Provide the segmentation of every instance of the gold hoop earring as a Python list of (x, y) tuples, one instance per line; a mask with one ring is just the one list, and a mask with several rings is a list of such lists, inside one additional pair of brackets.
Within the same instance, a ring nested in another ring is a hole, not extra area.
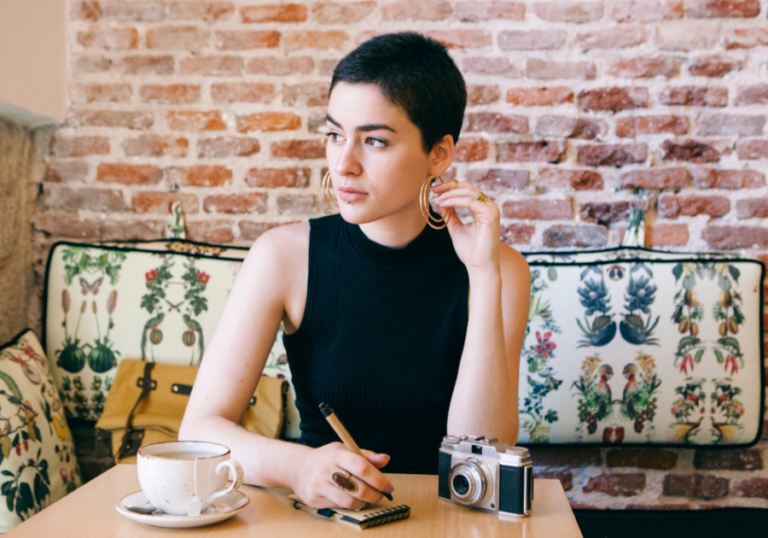
[(331, 173), (329, 169), (322, 179), (321, 186), (322, 193), (325, 201), (328, 206), (335, 210), (339, 210), (339, 206), (337, 201), (333, 195), (333, 190), (331, 178)]
[[(421, 187), (420, 202), (421, 212), (429, 226), (437, 230), (445, 228), (450, 219), (450, 215), (447, 217), (435, 218), (430, 211), (429, 197), (430, 187), (433, 179), (439, 179), (442, 184), (443, 180), (439, 177), (429, 176), (423, 183)], [(436, 224), (432, 224), (434, 220)]]

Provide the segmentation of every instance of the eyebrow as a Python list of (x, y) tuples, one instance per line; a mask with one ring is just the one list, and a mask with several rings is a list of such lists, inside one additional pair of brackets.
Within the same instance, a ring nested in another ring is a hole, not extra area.
[[(368, 124), (359, 126), (354, 130), (366, 132), (378, 130), (387, 130), (395, 133), (396, 131), (388, 125), (381, 123), (377, 124)], [(341, 124), (335, 120), (329, 115), (326, 115), (326, 120), (340, 128), (342, 128)]]

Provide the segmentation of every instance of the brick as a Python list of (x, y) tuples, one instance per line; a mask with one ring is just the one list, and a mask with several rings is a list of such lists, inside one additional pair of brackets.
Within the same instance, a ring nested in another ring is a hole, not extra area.
[(134, 221), (95, 219), (80, 219), (76, 215), (64, 213), (46, 213), (37, 218), (34, 224), (35, 228), (46, 233), (59, 237), (65, 237), (107, 240), (146, 240), (159, 239), (163, 237), (165, 225), (164, 220), (148, 220)]
[(283, 195), (277, 197), (277, 209), (280, 214), (297, 215), (303, 215), (315, 213), (317, 210), (317, 198), (313, 195)]
[(467, 85), (467, 106), (472, 106), (488, 104), (495, 102), (499, 99), (501, 94), (498, 85)]
[(99, 20), (101, 13), (100, 5), (98, 1), (87, 0), (85, 1), (74, 1), (70, 3), (70, 12), (69, 10), (70, 19), (77, 20), (82, 20), (95, 21)]
[(545, 162), (556, 163), (561, 162), (565, 159), (566, 143), (563, 141), (545, 141), (534, 142), (521, 142), (517, 143), (511, 142), (498, 144), (497, 162)]
[(759, 0), (686, 0), (685, 7), (685, 17), (696, 18), (746, 17), (748, 18), (757, 17), (760, 11), (760, 5)]
[[(768, 248), (768, 229), (764, 228), (745, 226), (706, 226), (702, 233), (702, 238), (714, 249), (722, 249), (755, 248), (764, 249)], [(738, 450), (735, 454), (723, 451), (719, 459), (708, 454), (700, 455), (698, 449), (693, 459), (695, 468), (715, 470), (719, 469), (742, 470), (763, 469), (762, 455), (758, 452)]]
[(686, 246), (689, 240), (689, 232), (687, 224), (653, 222), (655, 223), (645, 226), (645, 246)]
[(533, 3), (533, 11), (542, 20), (553, 22), (582, 23), (597, 21), (602, 18), (603, 12), (602, 2), (595, 1), (591, 2), (572, 2), (568, 3), (560, 2), (539, 2)]
[(673, 77), (676, 73), (676, 67), (675, 60), (670, 57), (635, 57), (631, 58), (621, 58), (610, 60), (606, 63), (605, 73), (611, 76), (629, 78), (646, 78), (658, 76)]
[(114, 20), (120, 22), (154, 22), (162, 20), (165, 15), (165, 8), (163, 4), (159, 2), (149, 2), (143, 3), (112, 1), (105, 5), (102, 11), (102, 18)]
[(335, 49), (339, 50), (343, 48), (349, 38), (348, 34), (341, 30), (315, 31), (309, 29), (304, 31), (287, 31), (283, 33), (283, 46), (287, 48), (305, 48), (328, 49)]
[(577, 191), (588, 190), (602, 190), (604, 186), (604, 181), (602, 175), (592, 170), (580, 170), (564, 169), (552, 167), (539, 170), (535, 183), (537, 190), (543, 190), (563, 188), (569, 188)]
[(122, 147), (126, 156), (130, 157), (141, 156), (157, 157), (166, 155), (174, 157), (183, 157), (187, 156), (188, 142), (187, 138), (178, 138), (173, 136), (151, 135), (147, 134), (135, 138), (125, 139), (122, 143)]
[(680, 167), (670, 167), (666, 168), (657, 168), (641, 170), (635, 170), (623, 173), (618, 180), (618, 187), (622, 189), (681, 189), (687, 185), (688, 177), (688, 173), (687, 169)]
[(46, 169), (44, 177), (44, 182), (56, 182), (79, 181), (84, 180), (88, 173), (88, 166), (85, 162), (79, 161), (64, 161), (58, 162), (54, 161), (49, 163)]
[(646, 209), (647, 203), (641, 198), (636, 200), (623, 200), (608, 202), (589, 202), (581, 205), (580, 212), (580, 219), (585, 222), (607, 225), (616, 222), (628, 221), (630, 213), (632, 209)]
[(314, 68), (314, 60), (308, 56), (282, 57), (273, 57), (259, 56), (249, 60), (246, 66), (246, 72), (249, 74), (261, 74), (273, 76), (284, 76), (294, 74), (309, 74)]
[(201, 89), (199, 85), (183, 84), (157, 85), (145, 85), (140, 88), (140, 95), (142, 102), (146, 103), (161, 104), (193, 104), (199, 102), (201, 95)]
[(242, 75), (244, 68), (244, 62), (241, 57), (233, 56), (196, 56), (182, 59), (180, 63), (180, 73), (188, 75), (219, 76), (238, 76)]
[(402, 0), (389, 3), (384, 5), (382, 11), (384, 21), (415, 20), (434, 21), (443, 20), (451, 16), (452, 12), (450, 3), (444, 0), (422, 0), (418, 2), (413, 2), (406, 0)]
[(219, 111), (169, 111), (167, 117), (168, 128), (172, 130), (197, 131), (222, 130), (226, 130), (226, 126)]
[(618, 25), (611, 27), (578, 34), (575, 39), (580, 45), (583, 50), (625, 48), (640, 45), (644, 40), (643, 32), (640, 26), (632, 24)]
[(560, 29), (555, 29), (551, 30), (508, 30), (500, 31), (498, 35), (497, 42), (500, 50), (549, 50), (561, 48), (565, 45), (567, 38), (567, 31)]
[(312, 107), (327, 106), (329, 99), (328, 91), (330, 84), (323, 82), (311, 82), (292, 85), (288, 84), (283, 84), (283, 104), (290, 106), (301, 106)]
[(238, 225), (241, 238), (247, 240), (255, 240), (267, 231), (283, 224), (279, 223), (250, 222), (246, 221), (241, 221)]
[(502, 214), (503, 218), (520, 219), (547, 220), (571, 220), (573, 217), (573, 211), (570, 199), (559, 199), (529, 198), (522, 200), (512, 200), (504, 202), (502, 206)]
[(182, 204), (182, 209), (185, 214), (194, 214), (199, 212), (199, 202), (197, 196), (189, 193), (170, 192), (166, 191), (138, 191), (133, 194), (132, 199), (132, 205), (134, 213), (168, 215), (171, 203), (181, 200)]
[(701, 167), (693, 169), (693, 174), (694, 186), (698, 188), (715, 188), (728, 189), (759, 188), (766, 185), (765, 175), (759, 171), (746, 169), (739, 170), (706, 169)]
[(520, 78), (523, 72), (518, 68), (510, 63), (508, 58), (502, 57), (466, 57), (462, 59), (462, 72), (467, 73), (480, 75), (499, 76), (506, 78)]
[(546, 137), (576, 138), (581, 139), (592, 139), (604, 135), (607, 129), (606, 123), (602, 120), (594, 118), (551, 115), (543, 115), (538, 118), (535, 130), (535, 134), (539, 136)]
[(613, 19), (620, 22), (650, 22), (673, 19), (679, 19), (683, 17), (683, 4), (682, 0), (619, 0), (614, 3), (612, 14)]
[(463, 137), (455, 144), (454, 155), (454, 160), (457, 162), (464, 162), (481, 161), (486, 159), (488, 155), (488, 144), (487, 140), (483, 138), (473, 137), (468, 138)]
[(573, 489), (573, 482), (572, 484), (573, 475), (571, 471), (563, 470), (552, 470), (548, 471), (534, 471), (534, 478), (541, 479), (555, 479), (560, 481), (564, 491), (569, 491)]
[(237, 130), (242, 133), (254, 131), (275, 131), (296, 130), (301, 127), (301, 118), (295, 114), (288, 112), (261, 112), (237, 117)]
[(125, 75), (170, 75), (174, 73), (174, 58), (170, 55), (133, 55), (120, 58), (114, 61), (114, 69), (117, 73)]
[(318, 75), (324, 76), (331, 77), (339, 61), (338, 59), (323, 59), (319, 61), (318, 70)]
[(286, 187), (308, 187), (310, 178), (310, 169), (306, 168), (297, 168), (252, 168), (247, 171), (245, 177), (245, 183), (251, 187), (269, 188)]
[(231, 243), (234, 239), (233, 224), (228, 220), (206, 220), (200, 221), (186, 220), (186, 231), (187, 239), (204, 242), (220, 244), (223, 243)]
[(258, 193), (250, 192), (248, 193), (230, 193), (210, 195), (206, 196), (203, 203), (204, 210), (208, 213), (225, 213), (229, 214), (250, 213), (263, 213), (267, 211), (267, 193)]
[(518, 115), (505, 115), (493, 112), (478, 112), (465, 115), (462, 131), (471, 132), (512, 133), (528, 133), (528, 121), (527, 117)]
[(668, 474), (664, 476), (662, 487), (662, 494), (666, 496), (681, 496), (697, 498), (717, 498), (726, 496), (728, 493), (729, 480), (712, 475), (706, 475), (696, 474), (692, 475)]
[(108, 102), (125, 102), (130, 100), (132, 95), (132, 88), (130, 84), (120, 83), (108, 83), (106, 84), (77, 84), (72, 87), (71, 96), (72, 102), (77, 103)]
[(335, 3), (322, 3), (312, 5), (312, 17), (314, 21), (323, 24), (352, 24), (357, 23), (365, 19), (374, 12), (378, 2), (372, 1), (362, 1), (347, 4)]
[(88, 219), (80, 219), (77, 215), (46, 212), (36, 216), (33, 222), (33, 226), (37, 230), (56, 237), (83, 238), (99, 238), (99, 221)]
[(126, 203), (120, 191), (108, 189), (82, 188), (45, 187), (43, 194), (43, 201), (47, 209), (62, 210), (69, 212), (75, 212), (82, 210), (101, 212), (114, 212), (129, 211), (129, 207)]
[(585, 447), (573, 448), (569, 447), (551, 446), (533, 445), (528, 447), (534, 466), (539, 467), (565, 467), (574, 468), (594, 466), (599, 466), (603, 464), (600, 448)]
[(500, 1), (463, 1), (455, 3), (454, 12), (454, 18), (460, 21), (467, 22), (474, 22), (503, 19), (517, 21), (524, 21), (526, 9), (525, 3), (520, 2)]
[(751, 198), (747, 199), (736, 200), (736, 209), (738, 219), (755, 218), (764, 218), (768, 217), (768, 198)]
[(210, 38), (210, 34), (208, 30), (195, 26), (164, 26), (154, 28), (147, 31), (146, 40), (146, 46), (150, 49), (200, 51), (208, 46)]
[(621, 449), (609, 449), (607, 453), (607, 467), (633, 467), (643, 469), (651, 469), (666, 470), (673, 469), (677, 464), (678, 457), (676, 452), (657, 448), (623, 448)]
[(664, 88), (659, 94), (659, 103), (667, 105), (685, 105), (702, 106), (723, 107), (727, 105), (728, 99), (728, 90), (723, 87), (706, 87), (684, 86), (670, 86)]
[(234, 157), (238, 156), (243, 157), (254, 155), (260, 151), (260, 145), (258, 140), (251, 138), (221, 137), (215, 138), (200, 139), (197, 144), (197, 154), (198, 158), (211, 158)]
[(277, 158), (314, 159), (325, 158), (325, 142), (318, 140), (284, 140), (271, 143), (270, 150), (271, 156)]
[(719, 162), (721, 155), (714, 147), (705, 143), (692, 140), (688, 140), (677, 142), (670, 140), (665, 140), (662, 145), (663, 154), (662, 158), (666, 160), (685, 161), (698, 163)]
[(211, 89), (211, 97), (214, 102), (236, 103), (237, 102), (260, 103), (268, 103), (274, 99), (276, 95), (275, 87), (272, 83), (258, 82), (234, 82), (232, 83), (220, 83), (212, 84)]
[(86, 48), (99, 48), (109, 50), (119, 50), (134, 49), (138, 47), (138, 32), (135, 28), (123, 27), (103, 27), (101, 28), (95, 28), (85, 31), (79, 31), (76, 38), (78, 43)]
[(168, 18), (179, 20), (201, 20), (207, 22), (214, 22), (224, 20), (230, 20), (235, 11), (233, 3), (228, 1), (188, 0), (167, 2), (168, 8)]
[(154, 117), (151, 112), (141, 111), (122, 111), (100, 110), (83, 110), (81, 111), (72, 111), (71, 118), (75, 125), (84, 125), (102, 127), (108, 127), (125, 128), (137, 130), (148, 129), (154, 124)]
[(541, 88), (512, 88), (507, 91), (506, 97), (506, 101), (514, 105), (527, 106), (551, 106), (574, 102), (574, 92), (568, 87), (543, 87)]
[(255, 23), (278, 22), (282, 23), (301, 22), (307, 20), (308, 12), (307, 7), (302, 4), (284, 4), (265, 4), (244, 6), (240, 8), (240, 14), (244, 23)]
[(768, 159), (768, 140), (753, 139), (751, 140), (738, 140), (736, 143), (736, 148), (739, 159), (749, 160), (762, 159)]
[(466, 180), (472, 183), (484, 192), (507, 192), (511, 190), (520, 190), (526, 187), (529, 181), (529, 172), (525, 170), (487, 169), (473, 169), (466, 172)]
[(215, 33), (214, 39), (216, 48), (220, 50), (246, 50), (266, 48), (275, 48), (279, 46), (280, 42), (280, 32), (273, 30), (222, 30)]
[(146, 165), (115, 163), (103, 163), (98, 166), (97, 173), (97, 181), (107, 183), (134, 184), (155, 184), (160, 182), (163, 177), (163, 173), (162, 169), (154, 165)]
[(668, 115), (654, 115), (652, 116), (641, 116), (625, 118), (621, 118), (616, 121), (616, 135), (622, 137), (633, 137), (640, 135), (668, 133), (681, 135), (687, 134), (689, 129), (688, 122), (688, 118), (684, 116)]
[(578, 147), (578, 161), (583, 164), (590, 166), (621, 166), (629, 164), (644, 163), (647, 158), (647, 144), (615, 144), (583, 145)]
[(532, 58), (527, 60), (526, 65), (526, 77), (534, 79), (543, 79), (547, 80), (556, 79), (564, 79), (569, 78), (587, 80), (592, 80), (596, 78), (596, 70), (593, 63), (581, 61), (575, 62), (547, 60)]
[(601, 493), (616, 497), (629, 497), (640, 494), (645, 488), (646, 484), (646, 477), (645, 473), (603, 473), (601, 475), (590, 477), (588, 483), (581, 489), (585, 493), (590, 493), (594, 492)]
[(733, 488), (732, 494), (734, 497), (751, 498), (757, 498), (768, 499), (768, 478), (760, 477), (753, 477), (738, 481)]
[(741, 105), (768, 104), (768, 84), (755, 84), (757, 85), (742, 86), (738, 87), (736, 98), (733, 104)]
[(768, 28), (764, 27), (748, 27), (744, 28), (726, 28), (725, 33), (724, 44), (726, 49), (754, 48), (755, 47), (768, 46)]
[(710, 23), (694, 22), (688, 21), (684, 23), (670, 23), (656, 26), (654, 40), (656, 47), (662, 50), (675, 50), (690, 51), (698, 49), (705, 49), (715, 47), (719, 41), (720, 37), (720, 30), (719, 25)]
[(623, 110), (648, 107), (649, 99), (648, 89), (640, 87), (632, 87), (628, 88), (616, 87), (608, 87), (589, 90), (582, 90), (578, 95), (578, 103), (579, 107), (582, 111), (599, 110), (607, 110), (617, 112)]
[(513, 223), (511, 224), (502, 224), (500, 227), (500, 238), (502, 242), (509, 245), (522, 244), (529, 244), (536, 230), (535, 226), (519, 223)]
[(696, 216), (704, 214), (713, 217), (718, 217), (723, 216), (730, 212), (731, 207), (729, 198), (722, 196), (683, 195), (665, 194), (659, 199), (658, 204), (659, 213), (662, 217), (669, 218), (675, 218), (679, 216)]
[(700, 118), (699, 121), (698, 134), (703, 135), (737, 135), (741, 136), (758, 135), (762, 134), (766, 120), (766, 115), (746, 115), (724, 114), (717, 114), (709, 114)]
[(604, 226), (590, 225), (555, 225), (548, 228), (544, 231), (543, 240), (545, 246), (551, 248), (574, 247), (580, 248), (595, 247), (604, 247), (607, 243), (607, 230)]
[(738, 70), (743, 68), (744, 64), (742, 60), (718, 54), (696, 57), (691, 60), (688, 69), (689, 73), (693, 76), (721, 77), (734, 70)]
[(459, 29), (453, 30), (432, 30), (427, 32), (428, 36), (436, 40), (449, 49), (458, 48), (462, 49), (469, 48), (477, 48), (488, 47), (492, 45), (492, 39), (491, 34), (483, 30)]
[(109, 154), (110, 150), (109, 138), (96, 136), (67, 136), (60, 134), (51, 138), (51, 154), (55, 157), (76, 157), (88, 155), (104, 155)]
[(185, 167), (170, 167), (168, 174), (169, 183), (183, 186), (214, 187), (219, 187), (226, 184), (230, 184), (232, 180), (232, 171), (224, 166), (200, 165)]
[(79, 56), (72, 61), (71, 66), (71, 71), (75, 74), (83, 74), (102, 73), (110, 70), (111, 66), (111, 61), (107, 58), (100, 56)]

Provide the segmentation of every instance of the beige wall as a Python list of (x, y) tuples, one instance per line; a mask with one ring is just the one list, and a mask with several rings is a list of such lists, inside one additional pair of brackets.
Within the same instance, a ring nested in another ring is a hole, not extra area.
[(66, 10), (66, 0), (0, 0), (0, 100), (26, 108), (38, 115), (51, 117), (60, 121), (64, 118), (66, 110), (66, 42), (65, 38)]

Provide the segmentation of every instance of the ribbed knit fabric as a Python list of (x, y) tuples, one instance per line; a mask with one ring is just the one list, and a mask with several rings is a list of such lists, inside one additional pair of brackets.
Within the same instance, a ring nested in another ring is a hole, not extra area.
[(446, 434), (448, 412), (465, 339), (468, 319), (468, 273), (456, 254), (447, 230), (436, 231), (426, 225), (419, 236), (402, 249), (392, 249), (369, 240), (358, 226), (347, 223), (339, 214), (310, 220), (309, 260), (307, 298), (304, 314), (298, 331), (283, 337), (301, 416), (302, 443), (315, 447), (339, 440), (318, 409), (318, 404), (323, 401), (331, 406), (360, 447), (392, 456), (386, 472), (437, 474), (438, 453), (442, 436)]

